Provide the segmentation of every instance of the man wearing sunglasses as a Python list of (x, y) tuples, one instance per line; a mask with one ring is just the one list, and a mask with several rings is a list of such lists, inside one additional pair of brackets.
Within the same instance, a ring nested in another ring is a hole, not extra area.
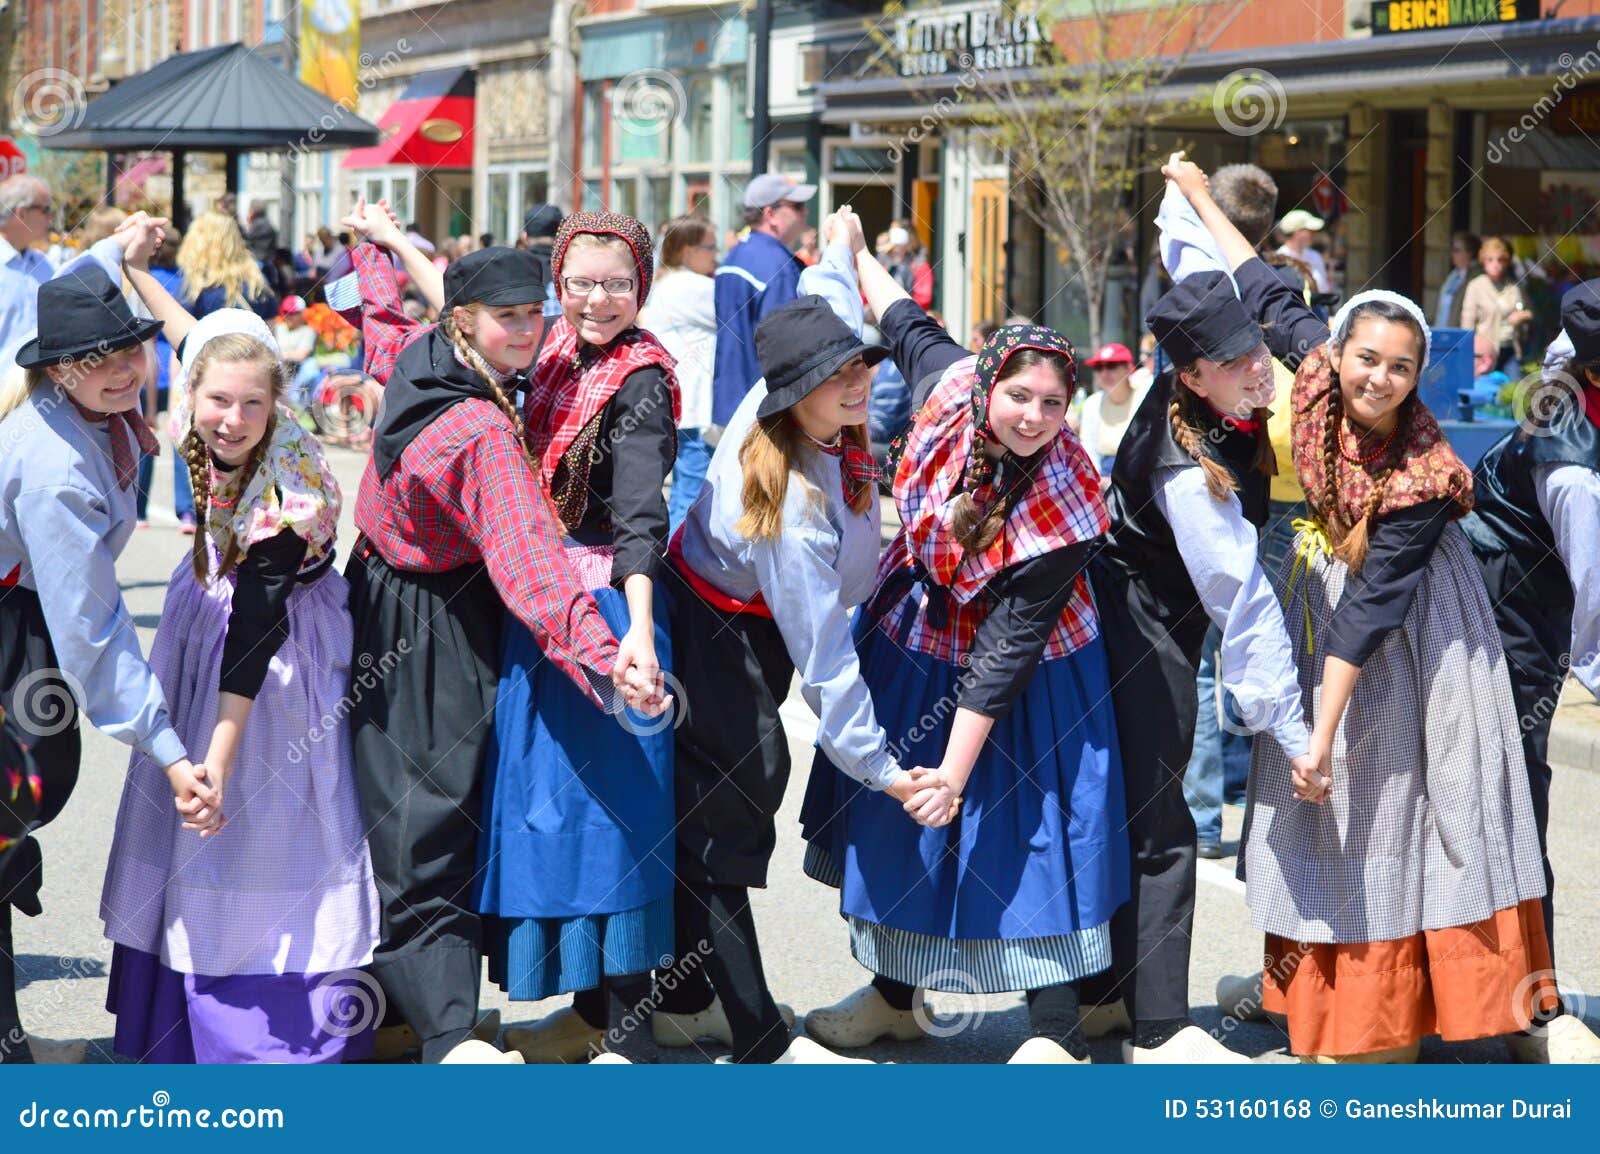
[(743, 218), (750, 231), (746, 239), (733, 247), (715, 273), (714, 303), (718, 329), (714, 360), (712, 421), (715, 426), (724, 426), (752, 386), (762, 375), (756, 359), (754, 333), (759, 320), (775, 309), (796, 299), (802, 265), (792, 250), (808, 228), (808, 202), (816, 195), (817, 188), (778, 174), (762, 174), (748, 183), (743, 198)]

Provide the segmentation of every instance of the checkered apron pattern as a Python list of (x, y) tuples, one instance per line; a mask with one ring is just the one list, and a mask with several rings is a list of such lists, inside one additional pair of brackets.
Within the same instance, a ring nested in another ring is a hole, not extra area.
[[(1255, 926), (1295, 941), (1355, 943), (1403, 939), (1418, 932), (1467, 925), (1545, 893), (1541, 858), (1506, 662), (1479, 568), (1458, 526), (1451, 524), (1439, 541), (1405, 620), (1366, 662), (1333, 745), (1333, 796), (1321, 807), (1295, 799), (1287, 760), (1276, 742), (1263, 734), (1255, 742), (1239, 875), (1247, 881), (1247, 899)], [(1298, 662), (1305, 709), (1315, 716), (1327, 635), (1349, 575), (1345, 563), (1310, 548), (1304, 531), (1275, 578)], [(1311, 561), (1295, 571), (1296, 556), (1304, 546)]]

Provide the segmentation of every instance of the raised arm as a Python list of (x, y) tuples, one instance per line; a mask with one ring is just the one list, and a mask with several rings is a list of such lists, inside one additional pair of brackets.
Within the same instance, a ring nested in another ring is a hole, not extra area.
[(126, 240), (123, 269), (129, 281), (154, 318), (163, 322), (165, 336), (173, 348), (177, 348), (196, 324), (196, 318), (149, 272), (148, 261), (162, 240), (161, 222), (145, 217), (142, 213), (128, 218), (111, 239)]
[(414, 285), (431, 307), (442, 315), (445, 302), (443, 272), (410, 240), (387, 201), (370, 204), (358, 199), (355, 209), (341, 223), (363, 238), (391, 251), (398, 259)]

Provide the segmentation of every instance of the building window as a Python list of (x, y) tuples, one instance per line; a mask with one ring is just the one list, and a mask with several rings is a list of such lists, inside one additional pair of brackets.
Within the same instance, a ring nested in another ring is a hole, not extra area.
[(637, 218), (637, 182), (633, 179), (612, 180), (610, 206), (610, 211)]
[(511, 215), (511, 186), (512, 174), (508, 172), (489, 172), (487, 179), (487, 221), (489, 230), (505, 236), (513, 235), (504, 231)]
[(597, 170), (601, 167), (602, 143), (607, 100), (603, 83), (596, 83), (585, 88), (584, 93), (583, 148), (582, 164), (586, 169)]
[(594, 212), (603, 211), (603, 198), (601, 181), (593, 179), (583, 181), (583, 210)]
[(741, 70), (728, 74), (728, 86), (731, 129), (729, 134), (730, 148), (727, 161), (748, 164), (751, 153), (751, 121), (748, 110), (748, 82), (745, 73)]
[(709, 77), (699, 77), (690, 83), (687, 96), (686, 121), (688, 132), (688, 160), (692, 163), (703, 164), (712, 162), (714, 149), (714, 103), (712, 83)]

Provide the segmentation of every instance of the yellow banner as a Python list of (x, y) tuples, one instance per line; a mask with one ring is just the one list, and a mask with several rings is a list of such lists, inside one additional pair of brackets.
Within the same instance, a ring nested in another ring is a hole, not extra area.
[(358, 108), (360, 35), (359, 0), (307, 0), (300, 5), (300, 79), (353, 113)]

